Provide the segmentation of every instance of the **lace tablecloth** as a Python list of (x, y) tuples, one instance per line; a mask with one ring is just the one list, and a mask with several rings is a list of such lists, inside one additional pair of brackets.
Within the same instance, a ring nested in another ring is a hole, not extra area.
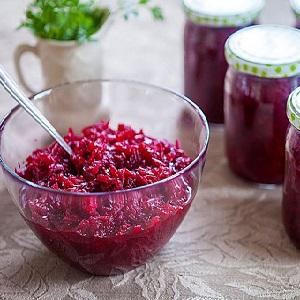
[[(222, 130), (213, 130), (208, 155), (208, 159), (201, 186), (192, 206), (184, 222), (176, 234), (160, 254), (143, 266), (124, 275), (109, 278), (93, 277), (70, 268), (45, 249), (24, 223), (6, 191), (0, 191), (0, 299), (69, 299), (86, 300), (101, 299), (108, 300), (127, 299), (140, 300), (252, 299), (300, 299), (300, 252), (295, 249), (287, 238), (282, 227), (280, 213), (281, 189), (263, 190), (248, 184), (235, 177), (229, 170), (224, 154)], [(183, 15), (179, 5), (174, 1), (169, 0), (161, 2), (167, 14), (167, 20), (163, 25), (150, 23), (148, 17), (126, 24), (122, 22), (115, 25), (108, 37), (103, 52), (107, 56), (104, 73), (105, 77), (126, 77), (152, 82), (179, 90), (182, 82), (181, 68), (182, 64), (182, 35)], [(28, 0), (1, 0), (0, 61), (9, 71), (13, 73), (12, 54), (16, 45), (25, 41), (33, 42), (32, 36), (23, 31), (14, 32)], [(287, 0), (270, 0), (264, 17), (267, 21), (291, 22)], [(31, 82), (38, 81), (38, 65), (31, 57), (24, 60)], [(0, 116), (13, 104), (4, 100), (3, 94), (0, 90)]]
[(284, 232), (281, 222), (280, 212), (281, 190), (261, 190), (238, 179), (229, 171), (223, 151), (223, 130), (213, 130), (207, 163), (201, 186), (188, 215), (177, 233), (160, 254), (143, 266), (124, 275), (107, 278), (93, 277), (77, 271), (66, 265), (45, 249), (23, 222), (6, 191), (1, 193), (0, 212), (0, 299), (74, 299), (78, 300), (87, 299), (145, 299), (149, 300), (188, 299), (293, 299), (300, 296), (300, 253), (291, 245)]

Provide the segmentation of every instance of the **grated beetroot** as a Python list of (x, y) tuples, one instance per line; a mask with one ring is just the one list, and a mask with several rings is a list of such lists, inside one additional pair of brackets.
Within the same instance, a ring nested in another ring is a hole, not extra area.
[(174, 174), (183, 169), (191, 163), (191, 159), (185, 155), (178, 142), (174, 145), (164, 140), (158, 140), (145, 135), (142, 130), (136, 132), (130, 127), (123, 124), (119, 124), (117, 130), (113, 130), (107, 122), (100, 122), (82, 130), (82, 135), (77, 135), (70, 129), (64, 140), (70, 145), (74, 153), (71, 159), (57, 143), (53, 143), (49, 147), (34, 151), (32, 155), (27, 158), (25, 169), (17, 171), (19, 175), (26, 179), (39, 185), (57, 190), (62, 190), (74, 192), (104, 192), (130, 189), (150, 184), (169, 177)]
[[(197, 167), (185, 174), (157, 186), (151, 186), (146, 189), (133, 191), (98, 195), (66, 194), (45, 191), (29, 187), (21, 191), (20, 195), (24, 213), (23, 217), (35, 233), (48, 248), (72, 266), (96, 275), (109, 275), (125, 272), (143, 263), (154, 255), (172, 236), (188, 211), (198, 183)], [(81, 135), (76, 135), (71, 129), (65, 138), (75, 153), (70, 159), (63, 149), (55, 143), (46, 148), (37, 150), (27, 158), (24, 170), (17, 171), (19, 175), (37, 184), (57, 190), (77, 192), (105, 192), (129, 189), (150, 184), (170, 176), (186, 167), (192, 161), (180, 148), (178, 142), (174, 145), (166, 141), (155, 139), (145, 135), (142, 130), (136, 132), (131, 127), (120, 124), (116, 130), (111, 129), (108, 123), (102, 122), (83, 129)]]

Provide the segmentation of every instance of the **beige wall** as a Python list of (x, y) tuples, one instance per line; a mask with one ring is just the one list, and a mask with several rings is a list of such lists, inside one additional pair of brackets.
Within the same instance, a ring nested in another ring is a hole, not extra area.
[[(102, 42), (104, 46), (102, 51), (98, 55), (104, 59), (104, 77), (121, 77), (141, 80), (169, 87), (177, 90), (181, 90), (182, 84), (182, 33), (184, 18), (179, 0), (164, 0), (160, 2), (164, 9), (168, 19), (163, 23), (152, 22), (147, 14), (143, 15), (140, 19), (135, 19), (127, 23), (121, 20), (116, 23)], [(16, 46), (21, 43), (34, 43), (34, 39), (31, 34), (25, 30), (15, 31), (22, 17), (28, 0), (1, 0), (0, 21), (1, 19), (0, 34), (0, 43), (1, 47), (0, 56), (0, 64), (3, 64), (10, 72), (14, 73), (13, 58), (13, 52)], [(292, 24), (294, 20), (290, 10), (288, 0), (268, 0), (267, 5), (262, 18), (262, 22)], [(33, 57), (29, 56), (24, 59), (24, 65), (29, 81), (37, 87), (41, 86), (40, 72), (38, 61)], [(12, 102), (6, 98), (0, 88), (0, 116), (12, 106)]]

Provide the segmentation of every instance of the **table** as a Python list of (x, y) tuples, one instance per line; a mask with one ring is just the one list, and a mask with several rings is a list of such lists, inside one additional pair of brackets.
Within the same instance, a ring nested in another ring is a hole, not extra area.
[[(172, 299), (300, 299), (300, 253), (290, 243), (283, 230), (280, 213), (281, 189), (265, 190), (244, 182), (230, 173), (224, 153), (223, 129), (214, 128), (212, 132), (207, 163), (198, 194), (188, 215), (176, 234), (166, 247), (154, 259), (143, 266), (124, 275), (107, 278), (95, 277), (76, 271), (62, 262), (44, 248), (27, 227), (19, 215), (7, 192), (2, 189), (0, 197), (0, 299), (81, 299), (102, 299), (106, 300), (129, 299), (165, 300)], [(182, 28), (184, 17), (177, 2), (169, 0), (162, 3), (168, 16), (165, 24), (150, 23), (147, 15), (130, 23), (118, 22), (109, 33), (103, 47), (103, 55), (107, 57), (103, 72), (108, 77), (126, 77), (147, 81), (180, 90), (182, 83)], [(2, 46), (0, 53), (0, 61), (9, 71), (13, 72), (12, 54), (15, 47), (22, 42), (33, 42), (31, 35), (24, 31), (14, 31), (28, 1), (20, 0), (1, 0), (0, 18), (3, 22), (0, 31), (0, 42)], [(264, 21), (291, 23), (292, 19), (286, 0), (270, 0), (263, 17)], [(28, 66), (28, 73), (33, 82), (40, 80), (37, 63), (32, 57), (24, 60), (24, 66)], [(0, 115), (2, 115), (13, 105), (1, 90), (0, 95)]]

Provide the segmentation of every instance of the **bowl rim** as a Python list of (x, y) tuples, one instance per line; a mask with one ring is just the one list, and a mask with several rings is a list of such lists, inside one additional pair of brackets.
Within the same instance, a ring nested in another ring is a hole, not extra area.
[[(131, 84), (165, 92), (171, 95), (173, 95), (182, 100), (191, 106), (201, 120), (204, 126), (206, 135), (204, 143), (196, 158), (185, 168), (171, 176), (159, 181), (146, 185), (129, 189), (105, 192), (74, 192), (61, 190), (57, 190), (42, 186), (27, 180), (20, 176), (5, 163), (2, 157), (1, 149), (0, 152), (0, 164), (7, 173), (18, 181), (30, 187), (47, 192), (69, 196), (92, 197), (103, 196), (141, 191), (150, 188), (164, 184), (177, 178), (183, 175), (195, 167), (206, 154), (209, 142), (210, 134), (209, 126), (205, 115), (201, 109), (191, 100), (182, 94), (174, 91), (168, 88), (165, 88), (157, 85), (135, 80), (119, 79), (108, 79), (104, 78), (102, 79), (82, 80), (78, 81), (68, 82), (45, 89), (35, 94), (30, 97), (31, 100), (39, 100), (54, 90), (68, 86), (77, 84), (102, 83), (118, 83)], [(20, 105), (16, 105), (4, 116), (0, 122), (0, 147), (2, 140), (2, 136), (5, 126), (19, 109), (22, 109)]]

